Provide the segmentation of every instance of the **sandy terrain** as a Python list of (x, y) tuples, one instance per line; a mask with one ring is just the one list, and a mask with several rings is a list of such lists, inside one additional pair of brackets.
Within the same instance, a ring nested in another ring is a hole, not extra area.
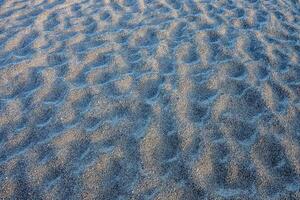
[(131, 199), (135, 200), (152, 199), (170, 200), (217, 199), (300, 199), (300, 0), (81, 0), (0, 0), (0, 199), (101, 199)]

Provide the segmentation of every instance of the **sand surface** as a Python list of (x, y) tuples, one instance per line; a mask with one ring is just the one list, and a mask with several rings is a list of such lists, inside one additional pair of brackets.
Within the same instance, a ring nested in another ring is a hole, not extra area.
[(217, 199), (300, 199), (300, 0), (81, 0), (0, 0), (0, 199), (100, 199), (131, 199), (135, 200), (152, 199), (170, 200)]

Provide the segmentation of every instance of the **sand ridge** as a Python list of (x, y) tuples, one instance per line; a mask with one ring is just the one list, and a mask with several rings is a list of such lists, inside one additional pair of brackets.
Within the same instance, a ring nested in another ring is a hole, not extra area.
[(0, 199), (226, 199), (300, 199), (300, 5), (298, 0), (223, 0), (217, 1), (169, 0), (0, 0)]

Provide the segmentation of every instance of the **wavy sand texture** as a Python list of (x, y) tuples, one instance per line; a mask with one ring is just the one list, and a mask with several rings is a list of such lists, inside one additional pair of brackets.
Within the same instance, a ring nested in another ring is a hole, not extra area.
[(0, 199), (7, 199), (178, 199), (300, 199), (300, 4), (298, 0), (91, 0), (0, 0)]

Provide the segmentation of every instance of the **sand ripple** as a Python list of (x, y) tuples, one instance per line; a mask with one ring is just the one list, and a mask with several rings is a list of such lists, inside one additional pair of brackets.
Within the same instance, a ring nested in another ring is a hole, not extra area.
[(300, 199), (300, 5), (298, 0), (229, 0), (211, 1), (177, 0), (0, 0), (0, 199), (226, 199)]

